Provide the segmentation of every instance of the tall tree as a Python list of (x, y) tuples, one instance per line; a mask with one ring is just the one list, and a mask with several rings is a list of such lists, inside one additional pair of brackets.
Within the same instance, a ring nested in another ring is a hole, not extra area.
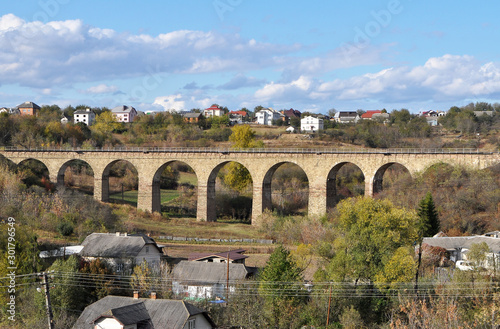
[(396, 251), (401, 247), (410, 246), (416, 239), (415, 225), (417, 218), (416, 214), (403, 208), (397, 208), (389, 200), (375, 200), (371, 198), (358, 197), (343, 200), (336, 206), (339, 214), (334, 223), (337, 235), (333, 242), (334, 255), (326, 269), (327, 279), (338, 281), (375, 281), (377, 274), (382, 273)]
[[(228, 167), (227, 173), (224, 177), (224, 182), (227, 186), (240, 193), (244, 191), (252, 182), (252, 178), (248, 170), (242, 165), (235, 162), (231, 162)], [(262, 141), (256, 141), (255, 136), (256, 135), (255, 131), (251, 129), (249, 125), (237, 125), (232, 129), (232, 133), (229, 137), (229, 139), (232, 144), (232, 148), (237, 149), (246, 149), (259, 147), (263, 147)]]
[(264, 298), (267, 305), (265, 310), (270, 312), (268, 315), (271, 323), (275, 326), (281, 328), (289, 327), (284, 322), (290, 317), (283, 315), (291, 313), (299, 306), (302, 300), (300, 283), (303, 279), (302, 274), (302, 269), (298, 267), (289, 251), (280, 244), (271, 255), (266, 265), (259, 276), (260, 281), (259, 292)]
[(439, 220), (438, 213), (435, 207), (431, 192), (427, 192), (426, 196), (420, 201), (418, 212), (419, 221), (418, 222), (418, 257), (417, 268), (415, 276), (415, 284), (414, 288), (417, 293), (418, 291), (418, 285), (419, 273), (421, 265), (422, 253), (422, 242), (424, 237), (432, 236), (438, 233), (440, 229), (440, 224)]

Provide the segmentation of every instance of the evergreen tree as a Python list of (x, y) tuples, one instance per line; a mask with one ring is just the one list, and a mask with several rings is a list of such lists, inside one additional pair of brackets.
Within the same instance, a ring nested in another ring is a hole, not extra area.
[(426, 196), (422, 199), (419, 205), (418, 214), (420, 220), (419, 223), (419, 238), (422, 239), (426, 236), (432, 236), (438, 233), (440, 229), (439, 217), (433, 201), (432, 194), (429, 192), (427, 192)]
[(427, 192), (426, 196), (422, 199), (419, 205), (418, 214), (419, 218), (418, 229), (418, 257), (417, 268), (415, 276), (415, 284), (414, 288), (416, 293), (418, 293), (418, 285), (419, 271), (421, 266), (422, 250), (422, 242), (424, 237), (432, 236), (438, 233), (440, 229), (439, 217), (433, 201), (432, 194), (429, 192)]

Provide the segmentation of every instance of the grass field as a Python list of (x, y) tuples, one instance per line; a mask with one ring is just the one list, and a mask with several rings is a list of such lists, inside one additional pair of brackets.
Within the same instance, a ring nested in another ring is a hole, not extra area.
[[(134, 190), (130, 191), (124, 191), (122, 199), (122, 193), (116, 193), (109, 196), (111, 201), (117, 203), (122, 203), (137, 206), (138, 192), (139, 191)], [(173, 200), (179, 196), (179, 192), (175, 190), (161, 190), (161, 204), (165, 204)]]

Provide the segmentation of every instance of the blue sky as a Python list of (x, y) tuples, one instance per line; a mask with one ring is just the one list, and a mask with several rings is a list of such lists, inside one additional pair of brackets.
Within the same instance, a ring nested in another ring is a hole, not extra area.
[(40, 0), (36, 1), (3, 1), (0, 14), (0, 107), (13, 107), (25, 101), (43, 104), (104, 106), (131, 105), (140, 110), (184, 110), (207, 107), (214, 103), (236, 110), (245, 107), (252, 109), (258, 105), (276, 108), (325, 113), (332, 108), (339, 110), (408, 108), (415, 113), (424, 110), (445, 110), (454, 105), (460, 106), (479, 101), (500, 102), (500, 26), (498, 22), (499, 3), (490, 1), (463, 2), (453, 1), (378, 0), (370, 1), (263, 1), (257, 0), (159, 1), (110, 1)]

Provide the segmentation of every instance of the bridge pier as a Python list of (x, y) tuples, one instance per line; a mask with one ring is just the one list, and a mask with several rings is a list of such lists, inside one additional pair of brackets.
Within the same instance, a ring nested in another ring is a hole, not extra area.
[(216, 221), (215, 191), (215, 180), (210, 181), (206, 184), (202, 184), (199, 179), (198, 184), (198, 190), (197, 213), (197, 221), (207, 221), (212, 222)]
[(327, 189), (325, 185), (321, 185), (317, 184), (314, 185), (310, 184), (309, 187), (308, 211), (308, 215), (312, 217), (319, 217), (325, 215), (327, 212)]
[(366, 172), (365, 174), (365, 188), (364, 195), (367, 197), (373, 197), (374, 195), (374, 183), (373, 185), (374, 180), (374, 176), (368, 175)]

